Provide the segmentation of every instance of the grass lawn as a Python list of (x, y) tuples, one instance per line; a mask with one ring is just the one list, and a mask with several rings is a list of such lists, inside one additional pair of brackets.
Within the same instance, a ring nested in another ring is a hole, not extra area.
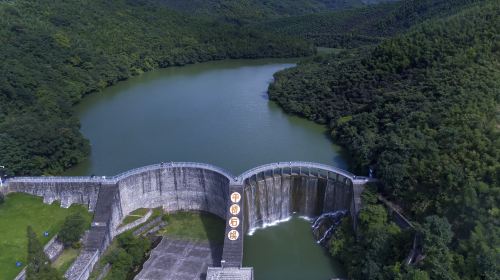
[(168, 224), (160, 233), (169, 236), (177, 238), (201, 241), (210, 241), (222, 244), (224, 239), (225, 225), (225, 221), (215, 215), (203, 212), (177, 212), (170, 214), (165, 214), (165, 219)]
[(62, 253), (55, 261), (52, 265), (56, 269), (63, 274), (71, 265), (76, 259), (81, 250), (78, 249), (70, 248), (66, 248)]
[[(59, 231), (66, 216), (76, 212), (81, 212), (90, 222), (91, 216), (86, 207), (79, 205), (74, 205), (68, 209), (60, 208), (59, 202), (51, 205), (43, 204), (42, 198), (19, 193), (14, 193), (7, 196), (4, 204), (0, 205), (0, 280), (11, 280), (21, 271), (23, 267), (16, 267), (15, 264), (18, 260), (22, 262), (24, 267), (26, 263), (27, 251), (27, 244), (26, 229), (28, 225), (32, 226), (40, 241), (44, 244), (47, 242)], [(43, 237), (43, 231), (49, 231), (49, 237)]]
[(121, 225), (120, 226), (126, 225), (135, 221), (141, 218), (146, 215), (149, 211), (149, 209), (145, 208), (139, 208), (132, 212), (127, 216), (124, 219)]
[(317, 50), (319, 54), (338, 54), (344, 50), (345, 49), (335, 48), (317, 47)]

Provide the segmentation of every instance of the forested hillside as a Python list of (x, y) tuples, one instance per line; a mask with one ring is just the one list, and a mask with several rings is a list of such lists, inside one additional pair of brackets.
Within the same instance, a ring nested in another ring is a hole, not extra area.
[(299, 37), (309, 41), (317, 46), (337, 48), (352, 48), (379, 43), (383, 40), (405, 31), (412, 26), (427, 19), (448, 16), (460, 10), (465, 6), (470, 5), (481, 0), (413, 0), (393, 2), (379, 5), (370, 5), (355, 9), (350, 9), (312, 15), (307, 15), (283, 18), (257, 24), (258, 28), (263, 28), (276, 33)]
[(289, 57), (309, 55), (313, 51), (308, 44), (275, 35), (271, 35), (207, 20), (190, 18), (146, 1), (131, 1), (127, 0), (105, 1), (94, 0), (82, 1), (17, 0), (0, 2), (0, 129), (0, 164), (7, 166), (10, 174), (57, 174), (81, 160), (89, 153), (89, 145), (79, 132), (79, 122), (72, 114), (72, 105), (80, 100), (87, 93), (99, 90), (116, 82), (155, 68), (228, 58)]
[[(407, 33), (385, 41), (373, 48), (347, 51), (337, 55), (320, 56), (277, 74), (276, 81), (270, 88), (270, 97), (288, 111), (328, 125), (334, 139), (348, 149), (358, 172), (365, 172), (370, 165), (386, 187), (380, 191), (402, 206), (408, 215), (417, 222), (417, 231), (421, 233), (424, 258), (414, 270), (410, 270), (401, 264), (402, 258), (396, 244), (405, 234), (391, 229), (380, 209), (369, 204), (362, 212), (360, 237), (355, 241), (345, 228), (337, 233), (332, 245), (332, 252), (344, 261), (351, 277), (361, 279), (500, 279), (500, 137), (498, 113), (500, 109), (500, 1), (477, 1), (450, 16), (440, 16), (411, 28)], [(404, 1), (403, 6), (411, 2), (424, 4), (431, 1)], [(457, 1), (448, 1), (449, 6)]]
[(160, 2), (175, 10), (185, 13), (208, 17), (216, 17), (229, 22), (241, 24), (258, 21), (263, 19), (274, 18), (284, 16), (302, 15), (328, 11), (331, 10), (337, 10), (362, 6), (368, 4), (374, 4), (380, 2), (393, 1), (395, 0), (373, 0), (369, 1), (365, 0), (151, 0)]

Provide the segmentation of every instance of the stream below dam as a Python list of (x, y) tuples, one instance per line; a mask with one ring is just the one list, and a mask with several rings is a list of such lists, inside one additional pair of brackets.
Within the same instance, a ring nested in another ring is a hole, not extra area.
[[(82, 125), (81, 132), (91, 141), (92, 153), (88, 160), (68, 171), (65, 175), (114, 175), (133, 168), (161, 162), (199, 162), (210, 163), (224, 168), (237, 175), (246, 170), (262, 164), (281, 161), (309, 161), (323, 163), (346, 169), (348, 164), (341, 148), (333, 144), (329, 138), (326, 128), (298, 117), (287, 115), (275, 103), (268, 101), (267, 90), (275, 72), (294, 66), (296, 60), (270, 59), (255, 60), (229, 60), (156, 70), (117, 84), (100, 92), (89, 95), (75, 108)], [(292, 219), (275, 226), (257, 230), (252, 236), (245, 236), (244, 266), (254, 266), (256, 280), (279, 279), (330, 279), (344, 275), (339, 263), (331, 258), (326, 250), (316, 244), (311, 231), (311, 223), (298, 218)]]

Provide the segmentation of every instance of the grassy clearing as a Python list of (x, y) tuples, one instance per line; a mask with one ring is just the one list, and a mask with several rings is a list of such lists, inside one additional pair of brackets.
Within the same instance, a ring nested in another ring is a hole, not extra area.
[[(27, 246), (26, 229), (28, 225), (32, 226), (38, 237), (43, 244), (49, 241), (60, 229), (66, 216), (76, 212), (79, 212), (90, 221), (91, 215), (83, 205), (74, 205), (68, 209), (60, 208), (59, 202), (51, 205), (44, 204), (41, 198), (19, 193), (14, 193), (8, 195), (4, 204), (0, 205), (0, 280), (11, 280), (21, 271), (23, 267), (16, 267), (15, 264), (19, 259), (25, 266), (27, 254)], [(49, 237), (43, 237), (43, 231), (49, 231)]]
[(63, 273), (67, 270), (76, 259), (80, 251), (79, 249), (70, 248), (66, 248), (62, 253), (55, 261), (52, 265), (55, 268), (60, 272)]
[(177, 213), (166, 214), (164, 217), (168, 224), (164, 229), (159, 232), (161, 234), (177, 238), (201, 241), (207, 241), (216, 242), (222, 244), (224, 239), (225, 221), (216, 216), (208, 213), (200, 212), (175, 212)]
[(149, 210), (150, 209), (144, 208), (140, 208), (132, 212), (127, 216), (126, 216), (122, 222), (121, 226), (126, 225), (135, 221), (141, 218), (147, 214)]
[(338, 54), (345, 50), (346, 49), (336, 48), (318, 47), (317, 46), (317, 50), (318, 54)]

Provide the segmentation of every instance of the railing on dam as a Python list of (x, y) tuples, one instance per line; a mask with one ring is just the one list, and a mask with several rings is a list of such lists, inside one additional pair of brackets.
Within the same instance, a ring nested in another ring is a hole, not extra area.
[(169, 162), (150, 165), (132, 169), (114, 176), (70, 176), (72, 177), (56, 176), (26, 177), (16, 177), (6, 180), (6, 185), (10, 182), (39, 183), (57, 182), (60, 183), (82, 183), (87, 182), (91, 183), (114, 184), (130, 176), (145, 172), (168, 168), (198, 168), (212, 171), (220, 174), (224, 176), (234, 183), (241, 183), (246, 179), (256, 174), (274, 169), (301, 168), (321, 170), (341, 175), (349, 179), (355, 184), (363, 184), (377, 181), (376, 179), (354, 175), (354, 174), (345, 170), (329, 165), (319, 163), (299, 161), (281, 162), (267, 164), (256, 167), (246, 171), (238, 176), (235, 176), (225, 169), (211, 164), (190, 162)]
[[(339, 196), (340, 201), (344, 201), (352, 196), (352, 206), (349, 210), (356, 215), (359, 210), (360, 196), (363, 188), (363, 184), (376, 181), (376, 179), (357, 176), (350, 172), (329, 165), (313, 162), (296, 161), (265, 164), (248, 170), (237, 176), (222, 168), (211, 164), (188, 162), (169, 162), (150, 165), (132, 169), (114, 176), (96, 176), (62, 177), (58, 176), (26, 177), (16, 177), (6, 180), (7, 191), (16, 191), (25, 192), (44, 197), (44, 202), (49, 203), (57, 199), (61, 200), (61, 206), (68, 207), (73, 203), (88, 204), (91, 211), (95, 211), (94, 222), (117, 226), (123, 217), (123, 206), (127, 207), (126, 213), (143, 206), (150, 201), (167, 204), (156, 196), (162, 196), (162, 186), (175, 185), (172, 189), (178, 190), (176, 184), (188, 186), (199, 183), (215, 197), (212, 209), (205, 203), (209, 199), (203, 199), (210, 196), (200, 195), (201, 191), (185, 188), (186, 195), (178, 196), (167, 191), (165, 197), (170, 197), (178, 202), (175, 207), (182, 208), (179, 204), (179, 197), (184, 197), (188, 203), (184, 203), (184, 209), (210, 209), (228, 219), (233, 218), (238, 218), (238, 224), (233, 228), (230, 224), (226, 224), (224, 252), (224, 267), (241, 267), (244, 241), (242, 237), (231, 239), (236, 230), (238, 234), (243, 234), (245, 229), (244, 200), (240, 203), (236, 215), (228, 210), (239, 202), (229, 201), (230, 194), (237, 192), (245, 199), (244, 188), (245, 180), (263, 176), (267, 179), (270, 174), (274, 175), (283, 176), (278, 182), (286, 180), (292, 181), (296, 178), (287, 176), (307, 176), (310, 181), (320, 182), (311, 176), (320, 179), (326, 179), (326, 185), (335, 186), (339, 185), (351, 187), (353, 191), (347, 191), (345, 197)], [(127, 185), (142, 184), (140, 188), (145, 188), (143, 181), (147, 181), (148, 186), (144, 200), (137, 200), (137, 191), (132, 188), (127, 190)], [(185, 171), (188, 175), (199, 176), (194, 180), (189, 180), (187, 184), (182, 183), (182, 177), (177, 174)], [(209, 179), (215, 178), (212, 189), (203, 184), (205, 176)], [(106, 210), (110, 203), (116, 197), (116, 210)], [(165, 176), (173, 176), (173, 180), (160, 180), (156, 181), (149, 178), (159, 178)], [(94, 227), (95, 234), (102, 233), (103, 229), (100, 224)], [(87, 243), (86, 248), (94, 248), (91, 243)], [(159, 186), (160, 192), (150, 191)], [(191, 197), (190, 192), (199, 200), (198, 202)], [(127, 205), (133, 201), (137, 202), (133, 206)], [(199, 169), (194, 172), (186, 169)], [(229, 205), (223, 204), (226, 199)], [(101, 239), (106, 241), (98, 244), (106, 243), (107, 239)], [(140, 177), (136, 181), (134, 176)]]
[(49, 176), (27, 177), (17, 177), (11, 178), (5, 181), (6, 185), (10, 182), (39, 183), (55, 182), (62, 183), (80, 183), (85, 182), (109, 184), (115, 184), (119, 181), (131, 176), (145, 172), (168, 168), (196, 168), (208, 170), (218, 173), (226, 177), (231, 181), (235, 181), (235, 176), (225, 169), (210, 164), (189, 162), (169, 162), (167, 163), (162, 163), (145, 166), (129, 170), (114, 176)]
[(353, 184), (364, 184), (370, 182), (375, 182), (376, 179), (354, 175), (354, 174), (345, 170), (332, 166), (324, 164), (311, 162), (297, 161), (291, 162), (280, 162), (267, 164), (256, 167), (244, 172), (236, 178), (236, 182), (242, 183), (246, 179), (254, 175), (271, 170), (279, 169), (296, 168), (304, 168), (309, 170), (321, 170), (341, 175), (346, 178), (347, 178), (353, 182)]

